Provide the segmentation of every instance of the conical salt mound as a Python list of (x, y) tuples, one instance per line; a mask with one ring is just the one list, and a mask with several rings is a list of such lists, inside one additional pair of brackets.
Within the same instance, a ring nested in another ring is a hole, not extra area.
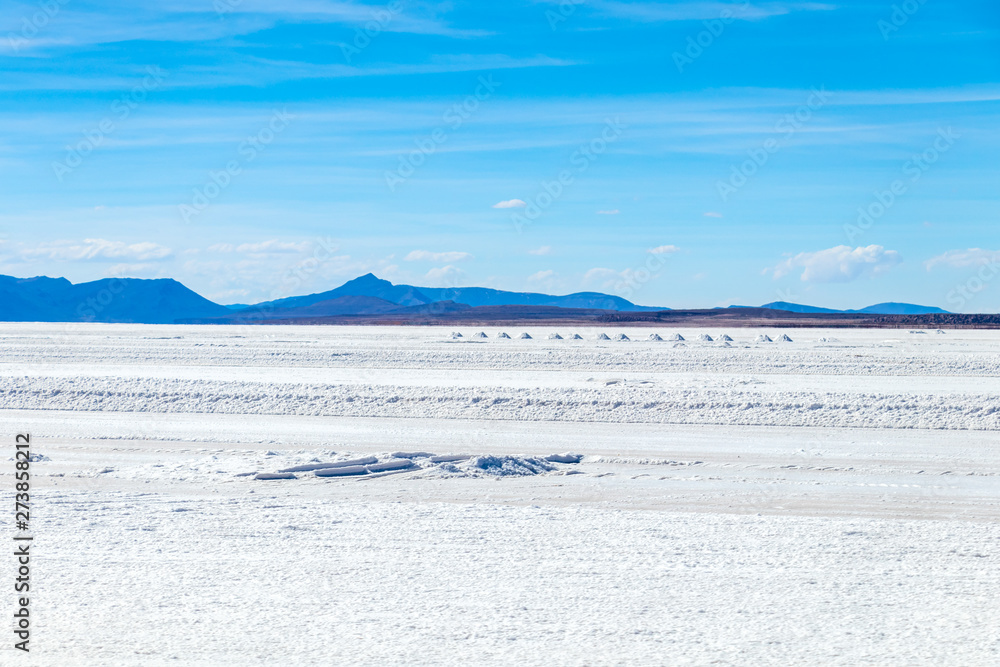
[(756, 337), (755, 341), (758, 342), (773, 342), (771, 338), (765, 334), (761, 334)]
[(625, 341), (630, 341), (629, 337), (623, 333), (620, 334), (615, 337), (615, 340), (624, 342)]
[(698, 336), (699, 341), (709, 342), (713, 342), (713, 338), (709, 335), (703, 333)]
[(605, 333), (601, 333), (597, 336), (597, 340), (610, 340), (610, 339)]
[(482, 339), (488, 338), (487, 334), (484, 332), (478, 332), (472, 337)]
[(576, 340), (581, 340), (584, 338), (580, 335), (578, 334), (573, 334), (571, 337), (571, 339)]
[(786, 334), (782, 334), (782, 335), (778, 340), (781, 342), (793, 342), (791, 338)]
[(663, 339), (659, 334), (653, 333), (648, 336), (648, 340), (653, 341), (662, 341)]
[(497, 338), (500, 339), (510, 339), (510, 337), (507, 333), (503, 332), (502, 332), (498, 334)]
[(728, 334), (724, 334), (718, 339), (721, 341), (728, 342), (732, 342), (733, 340)]
[(529, 334), (525, 332), (526, 333), (522, 333), (519, 338), (522, 339), (532, 339), (532, 338)]
[(554, 340), (562, 340), (563, 338), (560, 334), (556, 333), (553, 333), (548, 336), (549, 339)]
[(675, 333), (668, 337), (668, 340), (675, 341), (685, 341), (684, 337), (679, 334)]
[(451, 334), (451, 338), (454, 339), (462, 338), (463, 337), (461, 333), (459, 332), (452, 332)]

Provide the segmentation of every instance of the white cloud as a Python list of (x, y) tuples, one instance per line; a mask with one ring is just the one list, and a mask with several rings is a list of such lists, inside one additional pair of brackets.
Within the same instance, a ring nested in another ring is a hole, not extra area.
[(543, 246), (536, 249), (529, 250), (527, 254), (541, 256), (550, 255), (552, 250), (551, 246)]
[(473, 257), (470, 253), (454, 251), (450, 252), (432, 252), (424, 250), (414, 250), (407, 255), (404, 259), (407, 261), (419, 261), (442, 262), (448, 263), (468, 260)]
[(1000, 261), (1000, 251), (975, 248), (964, 250), (952, 250), (931, 258), (925, 262), (925, 267), (928, 271), (939, 265), (944, 265), (955, 268), (966, 268), (979, 266)]
[(583, 278), (583, 282), (584, 286), (592, 286), (597, 285), (603, 289), (610, 289), (621, 280), (621, 274), (617, 271), (606, 268), (598, 267), (588, 270)]
[(207, 251), (221, 253), (236, 253), (261, 256), (302, 253), (308, 251), (310, 247), (309, 242), (284, 242), (277, 239), (272, 239), (266, 241), (254, 243), (244, 243), (237, 245), (226, 243), (218, 243), (209, 247)]
[(724, 216), (720, 213), (712, 211), (708, 211), (710, 212), (705, 212), (703, 215), (704, 217), (721, 218)]
[(109, 241), (102, 239), (86, 239), (82, 242), (63, 240), (47, 243), (43, 243), (33, 248), (21, 249), (21, 255), (26, 259), (43, 259), (67, 261), (94, 261), (119, 259), (124, 260), (141, 261), (160, 260), (170, 257), (173, 253), (171, 249), (153, 242), (142, 242), (130, 244)]
[(885, 272), (903, 260), (898, 252), (875, 245), (854, 248), (843, 245), (819, 251), (802, 253), (787, 259), (769, 270), (773, 272), (773, 277), (777, 279), (802, 268), (801, 280), (805, 282), (827, 283), (834, 282), (850, 282), (861, 277), (878, 275)]
[(424, 280), (428, 287), (455, 287), (459, 286), (460, 282), (465, 280), (466, 273), (459, 268), (452, 265), (445, 265), (447, 266), (433, 268), (426, 273)]
[(110, 267), (106, 272), (106, 276), (111, 277), (126, 278), (130, 277), (135, 278), (150, 278), (159, 276), (161, 267), (150, 263), (135, 263), (131, 264), (125, 263), (121, 263)]
[(526, 202), (520, 199), (512, 199), (510, 200), (500, 201), (492, 206), (492, 208), (497, 209), (520, 208), (527, 206)]
[(662, 254), (672, 254), (677, 252), (681, 249), (674, 245), (663, 245), (648, 249), (648, 253), (657, 255)]
[(534, 273), (526, 279), (530, 283), (546, 282), (555, 277), (557, 273), (553, 270), (544, 270)]
[(616, 215), (620, 213), (621, 212), (617, 209), (612, 209), (614, 210), (601, 210), (597, 211), (598, 216), (599, 215)]
[(820, 11), (835, 9), (834, 5), (812, 2), (779, 2), (759, 3), (755, 5), (707, 0), (672, 2), (623, 2), (619, 0), (599, 0), (592, 5), (604, 15), (645, 23), (718, 19), (723, 12), (729, 11), (733, 20), (757, 20), (798, 11)]

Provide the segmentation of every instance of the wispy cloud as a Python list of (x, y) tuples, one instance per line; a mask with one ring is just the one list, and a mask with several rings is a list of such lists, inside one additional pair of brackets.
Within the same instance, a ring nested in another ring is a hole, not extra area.
[(539, 256), (543, 256), (551, 254), (552, 250), (551, 246), (546, 245), (538, 248), (529, 250), (527, 254)]
[(1000, 261), (1000, 250), (991, 250), (976, 248), (972, 248), (964, 250), (951, 250), (931, 258), (924, 263), (928, 271), (937, 266), (946, 266), (954, 268), (967, 268), (990, 264)]
[(453, 252), (432, 252), (424, 250), (413, 250), (404, 259), (407, 261), (422, 261), (450, 263), (472, 259), (473, 255), (467, 252), (451, 251)]
[(222, 243), (213, 245), (208, 248), (209, 252), (224, 253), (234, 253), (261, 256), (302, 253), (308, 251), (311, 246), (308, 242), (284, 242), (277, 239), (272, 239), (263, 242), (235, 244)]
[(522, 208), (527, 206), (526, 202), (520, 199), (511, 199), (498, 202), (491, 207), (497, 209)]
[(423, 280), (431, 287), (443, 286), (444, 287), (453, 287), (457, 286), (466, 279), (466, 273), (459, 268), (452, 265), (446, 265), (446, 266), (434, 268), (428, 271)]
[(648, 253), (656, 255), (663, 254), (672, 254), (677, 252), (681, 249), (674, 245), (662, 245), (652, 248), (648, 249)]
[(24, 259), (42, 259), (66, 261), (93, 261), (127, 259), (140, 261), (161, 260), (170, 257), (173, 253), (171, 249), (153, 242), (143, 242), (128, 244), (123, 242), (100, 239), (86, 239), (81, 242), (66, 240), (42, 243), (32, 247), (21, 249), (20, 254)]
[(783, 15), (798, 11), (826, 11), (835, 9), (834, 5), (822, 3), (800, 2), (739, 3), (718, 1), (668, 2), (623, 2), (615, 0), (598, 0), (591, 4), (603, 15), (646, 23), (716, 19), (722, 16), (730, 16), (735, 19), (750, 20), (758, 20), (774, 16)]
[(869, 277), (883, 273), (900, 263), (902, 259), (898, 252), (891, 250), (885, 250), (882, 246), (874, 245), (853, 248), (843, 245), (819, 251), (800, 253), (765, 271), (773, 273), (773, 277), (777, 279), (801, 269), (801, 280), (805, 282), (826, 283), (838, 283), (849, 282), (862, 277)]
[(614, 209), (610, 210), (598, 210), (597, 213), (599, 215), (616, 215), (620, 213), (621, 212), (617, 209)]

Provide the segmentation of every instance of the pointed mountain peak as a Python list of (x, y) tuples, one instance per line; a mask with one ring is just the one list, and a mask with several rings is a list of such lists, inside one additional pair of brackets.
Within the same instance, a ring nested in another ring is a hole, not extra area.
[(345, 284), (373, 284), (387, 282), (379, 278), (370, 272), (359, 277), (349, 281)]

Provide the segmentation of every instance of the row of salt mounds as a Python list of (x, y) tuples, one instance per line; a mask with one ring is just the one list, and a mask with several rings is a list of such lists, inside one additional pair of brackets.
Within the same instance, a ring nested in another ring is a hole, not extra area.
[[(764, 334), (759, 334), (754, 341), (759, 343), (764, 342), (774, 342), (768, 335)], [(778, 338), (778, 342), (793, 342), (791, 338), (787, 334), (783, 334)]]

